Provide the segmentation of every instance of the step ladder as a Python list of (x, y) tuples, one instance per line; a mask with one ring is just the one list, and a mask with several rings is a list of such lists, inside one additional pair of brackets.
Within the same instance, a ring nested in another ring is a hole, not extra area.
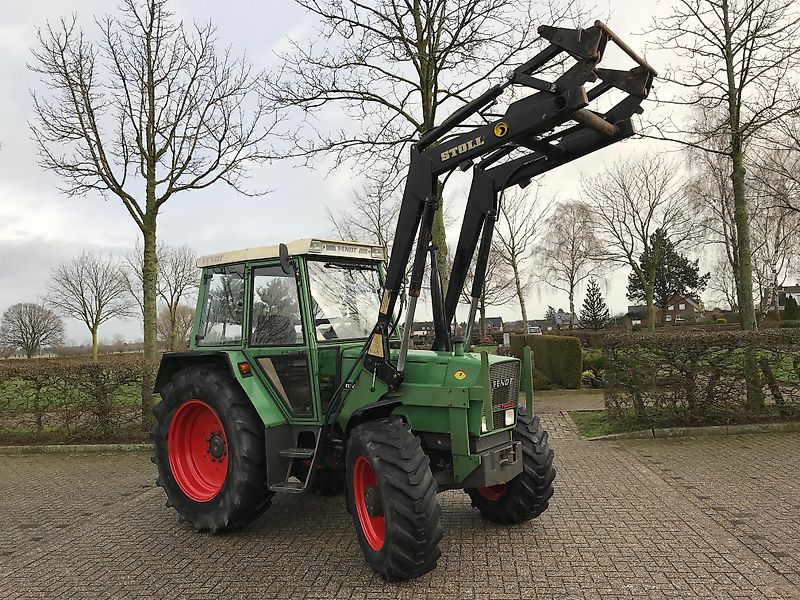
[[(291, 447), (282, 449), (278, 451), (279, 456), (289, 460), (286, 476), (283, 482), (270, 485), (270, 491), (274, 492), (293, 493), (301, 493), (308, 487), (315, 466), (317, 453), (319, 447), (321, 435), (321, 430), (316, 437), (315, 448), (297, 447)], [(311, 460), (305, 479), (301, 481), (291, 481), (290, 478), (296, 460), (310, 460)]]

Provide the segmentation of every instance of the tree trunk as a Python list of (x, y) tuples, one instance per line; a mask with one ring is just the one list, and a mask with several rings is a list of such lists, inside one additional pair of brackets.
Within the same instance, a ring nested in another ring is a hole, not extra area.
[(480, 335), (482, 339), (486, 337), (486, 313), (485, 296), (482, 295), (480, 301), (479, 305), (480, 319)]
[(143, 233), (144, 243), (143, 270), (143, 296), (144, 314), (143, 327), (144, 339), (143, 343), (144, 359), (141, 394), (142, 402), (142, 425), (144, 430), (150, 430), (154, 400), (153, 390), (155, 381), (155, 372), (157, 360), (156, 331), (156, 304), (157, 266), (156, 243), (156, 222), (155, 215), (147, 215), (148, 219)]
[(654, 291), (652, 285), (644, 285), (647, 310), (647, 329), (649, 333), (655, 333), (655, 318)]
[(574, 301), (574, 286), (571, 286), (569, 296), (569, 307), (570, 313), (569, 328), (570, 330), (574, 329), (574, 316), (575, 312)]
[(521, 283), (518, 266), (516, 258), (512, 256), (511, 264), (514, 276), (517, 296), (520, 307), (523, 326), (527, 333), (528, 321), (525, 301), (524, 292)]
[(92, 360), (97, 363), (98, 357), (98, 341), (97, 339), (98, 327), (96, 326), (91, 329), (92, 351)]
[(725, 51), (729, 121), (731, 140), (732, 177), (734, 201), (734, 218), (736, 226), (736, 239), (738, 248), (739, 278), (739, 299), (740, 327), (744, 330), (756, 330), (755, 308), (753, 296), (751, 247), (745, 183), (745, 169), (743, 159), (743, 143), (740, 127), (740, 118), (734, 54), (732, 39), (733, 34), (730, 22), (730, 9), (728, 0), (722, 0), (722, 7), (725, 35)]
[(170, 306), (169, 309), (170, 324), (170, 328), (168, 342), (168, 350), (171, 352), (175, 352), (177, 349), (177, 306)]
[(437, 208), (433, 218), (432, 231), (432, 242), (437, 250), (437, 265), (441, 282), (443, 293), (446, 294), (449, 281), (448, 251), (444, 221), (443, 191), (443, 187), (439, 185), (437, 195)]

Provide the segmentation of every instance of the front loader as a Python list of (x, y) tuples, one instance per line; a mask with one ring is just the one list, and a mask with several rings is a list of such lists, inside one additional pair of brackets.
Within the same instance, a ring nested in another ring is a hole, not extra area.
[[(156, 405), (153, 435), (159, 484), (182, 519), (198, 530), (216, 532), (245, 526), (267, 510), (275, 493), (344, 493), (365, 558), (376, 572), (391, 582), (417, 577), (436, 567), (442, 533), (437, 492), (462, 488), (485, 519), (511, 525), (536, 517), (548, 508), (556, 475), (548, 437), (533, 409), (530, 352), (521, 359), (468, 352), (469, 333), (484, 280), (493, 227), (504, 190), (633, 135), (632, 118), (649, 92), (656, 72), (600, 22), (584, 30), (540, 26), (539, 33), (548, 43), (540, 53), (420, 138), (414, 146), (389, 263), (381, 246), (316, 238), (201, 257), (202, 280), (189, 352), (164, 354), (155, 385), (163, 400)], [(431, 229), (440, 179), (457, 169), (472, 170), (473, 179), (446, 293), (442, 290)], [(411, 349), (415, 311), (428, 261), (435, 340), (430, 350)], [(467, 337), (453, 336), (456, 305), (474, 262)], [(614, 42), (637, 65), (628, 71), (599, 68), (608, 42)], [(588, 107), (608, 93), (622, 98), (605, 111)], [(516, 99), (501, 112), (492, 112), (502, 96), (514, 90)]]

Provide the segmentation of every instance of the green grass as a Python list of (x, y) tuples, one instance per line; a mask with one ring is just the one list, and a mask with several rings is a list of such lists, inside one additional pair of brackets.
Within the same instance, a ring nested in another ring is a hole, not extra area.
[(574, 422), (583, 436), (589, 438), (612, 434), (627, 431), (625, 427), (615, 423), (610, 422), (607, 418), (606, 411), (602, 410), (600, 411), (574, 411), (569, 413)]
[(487, 345), (485, 346), (475, 346), (471, 347), (470, 351), (475, 352), (487, 352), (488, 354), (495, 355), (497, 354), (498, 346), (496, 345)]

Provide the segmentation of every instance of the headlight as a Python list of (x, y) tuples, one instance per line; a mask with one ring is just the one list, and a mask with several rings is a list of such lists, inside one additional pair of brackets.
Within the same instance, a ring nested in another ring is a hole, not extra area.
[(513, 409), (508, 409), (505, 411), (504, 420), (505, 426), (509, 426), (514, 424), (515, 418), (515, 410)]
[(481, 417), (481, 431), (482, 433), (486, 433), (488, 431), (487, 420), (486, 416), (485, 415)]

